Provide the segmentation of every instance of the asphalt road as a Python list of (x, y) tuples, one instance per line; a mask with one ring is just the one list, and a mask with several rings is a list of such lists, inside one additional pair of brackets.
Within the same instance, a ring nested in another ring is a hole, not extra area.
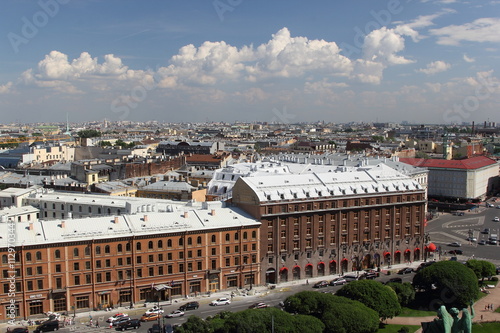
[[(466, 212), (464, 216), (457, 216), (447, 213), (440, 213), (440, 216), (436, 219), (429, 221), (426, 228), (426, 232), (429, 233), (432, 243), (439, 247), (441, 251), (435, 254), (437, 261), (443, 256), (448, 257), (454, 256), (447, 252), (458, 249), (463, 251), (463, 255), (457, 255), (459, 260), (467, 260), (472, 258), (491, 261), (497, 265), (500, 265), (500, 244), (492, 245), (488, 244), (484, 245), (477, 245), (482, 239), (487, 242), (491, 234), (496, 234), (500, 236), (500, 222), (495, 222), (494, 217), (500, 217), (500, 209), (496, 208), (485, 208), (483, 203), (478, 212)], [(466, 241), (470, 233), (477, 238), (477, 242), (472, 242)], [(448, 245), (453, 242), (457, 242), (461, 243), (461, 247), (452, 247)], [(484, 234), (480, 232), (486, 228), (490, 228), (490, 234)], [(500, 204), (498, 199), (494, 207)]]

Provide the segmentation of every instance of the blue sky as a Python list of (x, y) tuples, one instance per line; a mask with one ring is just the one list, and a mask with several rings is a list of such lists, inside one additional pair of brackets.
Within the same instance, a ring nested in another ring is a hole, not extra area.
[(289, 122), (324, 120), (334, 122), (364, 121), (434, 123), (450, 123), (499, 121), (500, 91), (499, 85), (500, 1), (423, 0), (343, 1), (195, 0), (191, 1), (163, 0), (138, 1), (124, 0), (5, 0), (0, 15), (0, 48), (0, 107), (3, 123), (15, 122), (64, 121), (67, 113), (72, 121), (103, 120), (216, 121), (246, 121)]

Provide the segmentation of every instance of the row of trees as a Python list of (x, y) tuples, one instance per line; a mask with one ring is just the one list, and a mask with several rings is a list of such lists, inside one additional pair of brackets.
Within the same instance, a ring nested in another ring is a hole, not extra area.
[(259, 309), (250, 309), (236, 313), (222, 312), (205, 320), (192, 315), (185, 324), (176, 328), (174, 332), (189, 333), (222, 333), (239, 332), (252, 333), (281, 332), (370, 333), (378, 331), (381, 320), (400, 315), (403, 306), (411, 305), (420, 293), (426, 301), (428, 310), (435, 310), (442, 305), (459, 309), (467, 307), (471, 301), (478, 298), (478, 280), (490, 277), (496, 273), (496, 267), (487, 261), (469, 260), (466, 265), (453, 261), (437, 262), (419, 271), (413, 279), (413, 283), (390, 283), (386, 285), (374, 280), (364, 280), (354, 281), (342, 287), (335, 295), (310, 291), (303, 291), (289, 297), (284, 301), (283, 311), (277, 308)]

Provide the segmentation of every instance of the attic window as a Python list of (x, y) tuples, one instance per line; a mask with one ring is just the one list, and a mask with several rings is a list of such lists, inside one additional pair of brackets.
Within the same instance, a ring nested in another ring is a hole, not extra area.
[(269, 195), (267, 195), (267, 200), (271, 200), (271, 196)]

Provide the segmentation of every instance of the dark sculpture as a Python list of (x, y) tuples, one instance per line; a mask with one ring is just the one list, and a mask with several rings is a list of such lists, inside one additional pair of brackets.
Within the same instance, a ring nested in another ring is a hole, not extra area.
[(473, 301), (470, 304), (470, 314), (467, 308), (462, 309), (462, 316), (460, 319), (458, 316), (460, 311), (456, 308), (451, 308), (449, 312), (447, 311), (445, 306), (442, 306), (438, 309), (437, 314), (438, 318), (431, 322), (422, 323), (423, 333), (472, 333), (472, 320), (475, 314), (473, 306)]

